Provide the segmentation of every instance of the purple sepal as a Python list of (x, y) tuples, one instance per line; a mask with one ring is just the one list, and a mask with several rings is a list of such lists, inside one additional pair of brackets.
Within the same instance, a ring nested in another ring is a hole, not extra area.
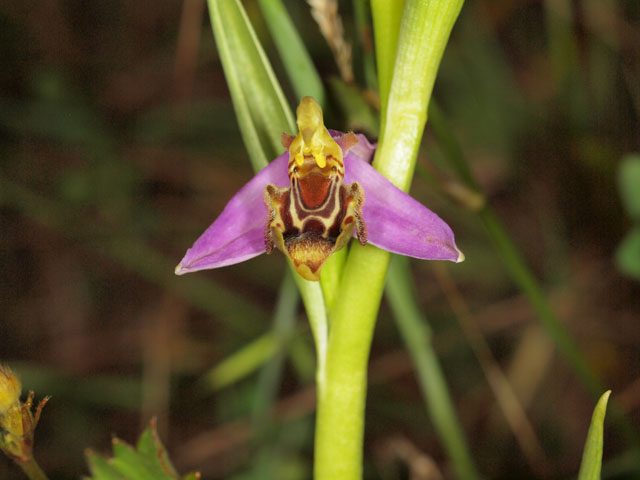
[(287, 174), (288, 152), (285, 152), (264, 168), (233, 196), (219, 216), (194, 243), (176, 268), (175, 273), (179, 275), (205, 269), (216, 268), (242, 262), (265, 252), (265, 229), (268, 213), (264, 201), (264, 189), (268, 182), (280, 187), (288, 187), (289, 181)]
[[(423, 259), (437, 259), (461, 262), (465, 257), (456, 247), (453, 233), (448, 225), (435, 214), (395, 186), (368, 164), (376, 148), (363, 134), (357, 134), (359, 141), (344, 155), (345, 171), (345, 183), (359, 182), (365, 193), (365, 202), (363, 210), (364, 221), (367, 227), (369, 243), (391, 252)], [(265, 252), (265, 229), (268, 213), (264, 201), (264, 187), (270, 183), (280, 187), (290, 186), (287, 171), (289, 153), (284, 152), (256, 175), (233, 196), (220, 215), (194, 243), (175, 270), (178, 275), (205, 269), (217, 268), (242, 262)], [(343, 133), (329, 130), (339, 144)]]
[(368, 232), (368, 242), (380, 248), (394, 253), (426, 260), (448, 260), (461, 263), (465, 257), (456, 246), (452, 230), (440, 217), (394, 185), (365, 161), (350, 152), (345, 159), (345, 183), (359, 182), (365, 193), (363, 216)]
[(344, 152), (344, 147), (341, 138), (345, 136), (345, 133), (335, 130), (329, 129), (330, 134), (343, 150), (344, 157), (348, 154), (355, 155), (366, 162), (371, 163), (372, 157), (378, 144), (372, 144), (364, 134), (355, 134), (358, 139), (358, 143), (347, 151), (349, 152)]

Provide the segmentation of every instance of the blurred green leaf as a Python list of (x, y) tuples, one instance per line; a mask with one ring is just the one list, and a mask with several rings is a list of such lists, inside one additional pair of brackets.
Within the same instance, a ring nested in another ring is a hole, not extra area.
[(583, 454), (578, 480), (599, 480), (602, 460), (603, 440), (603, 427), (608, 400), (611, 392), (610, 390), (604, 393), (600, 398), (594, 410), (591, 423), (588, 432)]
[(216, 391), (240, 380), (256, 370), (275, 354), (278, 349), (278, 342), (273, 331), (262, 335), (255, 340), (249, 343), (233, 354), (220, 362), (203, 377), (203, 381), (211, 390)]
[(368, 134), (371, 137), (377, 137), (379, 129), (379, 120), (363, 97), (360, 90), (354, 86), (348, 85), (339, 77), (332, 77), (329, 82), (332, 92), (337, 99), (345, 119), (347, 129)]
[(622, 202), (629, 216), (636, 221), (640, 221), (640, 153), (634, 153), (623, 157), (618, 167), (618, 186)]
[(319, 75), (290, 17), (281, 0), (259, 0), (259, 4), (265, 20), (296, 94), (297, 99), (306, 96), (312, 96), (324, 109), (326, 102), (324, 88)]
[[(91, 451), (87, 451), (87, 457), (91, 472), (90, 480), (176, 480), (180, 478), (173, 468), (165, 448), (158, 437), (154, 420), (140, 437), (136, 448), (117, 438), (113, 438), (113, 458), (107, 459)], [(199, 478), (199, 474), (192, 473), (185, 476), (182, 480), (194, 480)]]
[[(374, 91), (378, 91), (378, 84), (376, 67), (374, 55), (371, 7), (369, 0), (354, 0), (353, 3), (355, 26), (357, 33), (357, 41), (354, 42), (354, 53), (353, 57), (356, 64), (354, 67), (358, 68), (358, 62), (362, 71), (365, 88)], [(403, 9), (396, 7), (400, 14)]]
[(640, 280), (640, 226), (636, 226), (625, 236), (615, 252), (615, 261), (619, 270), (625, 274), (637, 280)]
[(295, 123), (289, 107), (266, 56), (260, 44), (241, 4), (238, 0), (208, 0), (211, 22), (218, 49), (245, 145), (248, 151), (254, 170), (259, 170), (284, 150), (281, 144), (281, 134), (286, 131), (291, 133), (295, 132)]

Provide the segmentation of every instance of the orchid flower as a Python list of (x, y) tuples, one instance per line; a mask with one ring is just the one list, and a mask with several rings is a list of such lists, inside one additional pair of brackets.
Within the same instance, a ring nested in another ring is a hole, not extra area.
[(394, 185), (369, 164), (375, 148), (364, 135), (331, 131), (325, 127), (321, 108), (313, 98), (304, 96), (297, 110), (298, 135), (293, 137), (283, 133), (282, 144), (288, 150), (263, 169), (235, 194), (215, 221), (194, 243), (175, 270), (178, 275), (204, 269), (216, 268), (241, 262), (277, 248), (290, 258), (297, 272), (307, 280), (317, 281), (323, 264), (332, 253), (345, 246), (354, 234), (362, 245), (369, 243), (387, 251), (420, 259), (462, 261), (465, 257), (456, 246), (451, 228), (434, 213)]

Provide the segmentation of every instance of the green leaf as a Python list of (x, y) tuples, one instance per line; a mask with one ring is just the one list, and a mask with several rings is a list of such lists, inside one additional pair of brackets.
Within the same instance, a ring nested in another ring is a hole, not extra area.
[(150, 425), (142, 434), (139, 439), (137, 445), (137, 451), (141, 454), (149, 458), (154, 459), (156, 466), (160, 468), (162, 472), (166, 472), (172, 477), (179, 477), (170, 460), (167, 452), (158, 435), (156, 427), (156, 422), (155, 418), (151, 420)]
[[(87, 457), (91, 473), (90, 480), (175, 480), (179, 478), (172, 465), (165, 448), (158, 437), (153, 419), (150, 426), (144, 431), (139, 440), (136, 448), (117, 438), (113, 438), (113, 458), (107, 459), (91, 451), (87, 451)], [(184, 477), (185, 480), (195, 480), (199, 479), (199, 474), (193, 473)]]
[(606, 411), (607, 404), (611, 391), (609, 390), (604, 393), (600, 398), (594, 410), (591, 423), (588, 432), (583, 454), (578, 480), (599, 480), (602, 460), (603, 440), (603, 427)]
[(634, 153), (623, 157), (618, 167), (618, 186), (622, 202), (629, 216), (636, 221), (640, 221), (640, 154)]
[(312, 96), (324, 109), (326, 100), (324, 88), (319, 75), (290, 17), (281, 0), (259, 0), (259, 4), (265, 20), (283, 63), (286, 71), (295, 91), (297, 97)]
[(117, 438), (113, 438), (113, 448), (114, 456), (111, 462), (113, 466), (119, 470), (127, 478), (133, 480), (175, 479), (175, 477), (170, 476), (161, 469), (158, 469), (154, 458), (137, 452), (132, 446)]
[(371, 0), (371, 9), (374, 27), (376, 60), (377, 62), (381, 125), (380, 132), (382, 136), (385, 127), (387, 106), (394, 71), (398, 39), (406, 0)]
[(630, 277), (640, 281), (640, 226), (636, 226), (625, 236), (615, 252), (615, 261), (619, 270)]
[(332, 77), (329, 81), (332, 93), (335, 95), (346, 122), (347, 129), (368, 134), (368, 136), (374, 138), (378, 136), (379, 126), (379, 121), (369, 105), (364, 98), (361, 92), (357, 87), (346, 84), (340, 77)]
[(87, 450), (86, 454), (91, 473), (91, 480), (126, 480), (126, 477), (121, 474), (117, 469), (110, 464), (108, 460), (90, 450)]
[(245, 145), (249, 153), (254, 170), (258, 171), (283, 151), (280, 140), (282, 132), (294, 133), (295, 123), (289, 107), (272, 69), (241, 4), (238, 0), (208, 0), (211, 22), (218, 49)]
[(258, 369), (274, 355), (278, 349), (278, 344), (273, 332), (267, 332), (244, 346), (226, 358), (216, 364), (202, 379), (204, 384), (213, 391), (217, 391), (230, 385), (246, 377)]

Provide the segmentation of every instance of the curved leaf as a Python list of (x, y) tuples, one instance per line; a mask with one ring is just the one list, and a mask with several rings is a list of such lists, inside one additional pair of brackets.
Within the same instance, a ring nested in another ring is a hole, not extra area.
[(608, 400), (611, 392), (610, 390), (604, 393), (600, 398), (594, 410), (591, 423), (588, 432), (583, 454), (578, 480), (599, 480), (602, 460), (603, 442), (603, 427)]

